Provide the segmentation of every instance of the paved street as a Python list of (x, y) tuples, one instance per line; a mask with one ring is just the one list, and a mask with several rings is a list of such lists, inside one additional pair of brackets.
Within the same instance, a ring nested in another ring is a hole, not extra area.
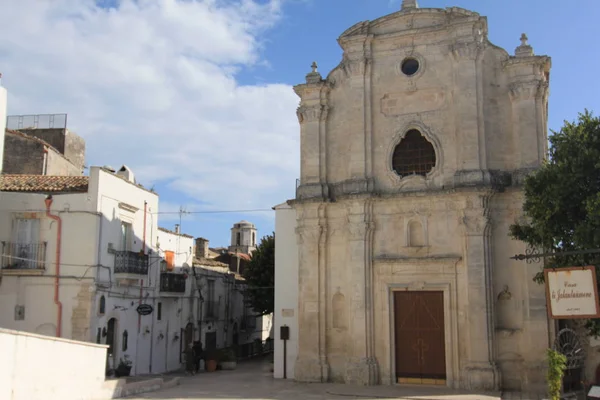
[[(168, 389), (136, 396), (132, 399), (160, 399), (164, 400), (191, 399), (245, 399), (268, 400), (316, 400), (354, 398), (366, 400), (371, 399), (405, 399), (409, 400), (426, 399), (431, 400), (438, 399), (451, 400), (500, 400), (499, 394), (486, 395), (482, 394), (472, 394), (464, 392), (452, 392), (445, 388), (384, 386), (370, 387), (358, 387), (336, 384), (302, 384), (291, 381), (277, 380), (273, 379), (266, 363), (259, 361), (251, 361), (238, 364), (238, 368), (233, 371), (220, 371), (213, 373), (204, 373), (191, 377), (184, 377), (181, 381), (181, 385)], [(519, 395), (508, 398), (515, 399), (527, 398)]]

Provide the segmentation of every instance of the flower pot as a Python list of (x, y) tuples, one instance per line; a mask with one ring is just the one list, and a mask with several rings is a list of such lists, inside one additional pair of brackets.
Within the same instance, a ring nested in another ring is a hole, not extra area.
[(206, 361), (206, 371), (208, 372), (212, 372), (216, 371), (217, 367), (217, 362), (218, 361), (209, 359), (209, 360)]
[(132, 366), (119, 365), (115, 370), (115, 376), (118, 377), (130, 376), (130, 373)]

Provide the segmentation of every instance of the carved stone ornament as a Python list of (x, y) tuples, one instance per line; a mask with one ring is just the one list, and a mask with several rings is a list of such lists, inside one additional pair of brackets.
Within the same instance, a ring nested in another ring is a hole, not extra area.
[(512, 83), (509, 87), (509, 91), (512, 101), (518, 101), (534, 99), (538, 95), (540, 84), (538, 81), (529, 81), (525, 82), (518, 82)]
[(488, 216), (480, 215), (466, 214), (462, 216), (461, 221), (465, 229), (466, 235), (481, 235), (484, 233), (485, 229), (489, 222)]
[(344, 60), (342, 64), (342, 68), (348, 77), (357, 77), (365, 75), (366, 66), (370, 63), (370, 60), (366, 58), (354, 60), (348, 59)]
[(409, 284), (409, 289), (412, 290), (423, 290), (425, 286), (425, 282), (423, 281), (414, 281)]
[(297, 116), (300, 123), (315, 122), (320, 120), (323, 111), (327, 109), (327, 106), (322, 105), (318, 104), (319, 105), (307, 106), (303, 105), (297, 108)]
[(483, 48), (483, 44), (475, 42), (471, 42), (467, 43), (457, 43), (451, 46), (451, 53), (456, 61), (461, 61), (476, 60)]
[(370, 224), (363, 222), (356, 222), (352, 223), (349, 223), (347, 227), (348, 228), (349, 236), (350, 240), (365, 240), (368, 228)]
[(322, 232), (322, 227), (320, 226), (309, 227), (303, 226), (305, 227), (297, 227), (296, 232), (299, 245), (300, 244), (317, 244), (319, 239)]

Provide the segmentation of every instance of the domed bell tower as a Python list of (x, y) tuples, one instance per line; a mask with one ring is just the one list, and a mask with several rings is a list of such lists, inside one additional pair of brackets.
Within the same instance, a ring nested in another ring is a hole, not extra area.
[(244, 220), (234, 224), (234, 225), (231, 229), (231, 244), (228, 251), (233, 252), (251, 254), (256, 249), (257, 231), (255, 225), (247, 221)]

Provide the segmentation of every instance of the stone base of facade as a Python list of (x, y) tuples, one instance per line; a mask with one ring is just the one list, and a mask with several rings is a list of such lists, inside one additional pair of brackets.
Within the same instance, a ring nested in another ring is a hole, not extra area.
[(366, 358), (355, 358), (349, 359), (346, 365), (345, 379), (345, 383), (350, 384), (366, 386), (377, 385), (379, 384), (379, 367), (376, 359), (372, 357), (368, 357)]
[(329, 381), (329, 366), (326, 361), (315, 358), (303, 358), (299, 357), (295, 363), (295, 371), (294, 369), (295, 380), (299, 382), (310, 383), (320, 383)]
[(495, 365), (487, 364), (475, 364), (467, 367), (465, 371), (465, 383), (464, 388), (473, 391), (496, 391), (500, 389), (501, 378), (499, 369)]

